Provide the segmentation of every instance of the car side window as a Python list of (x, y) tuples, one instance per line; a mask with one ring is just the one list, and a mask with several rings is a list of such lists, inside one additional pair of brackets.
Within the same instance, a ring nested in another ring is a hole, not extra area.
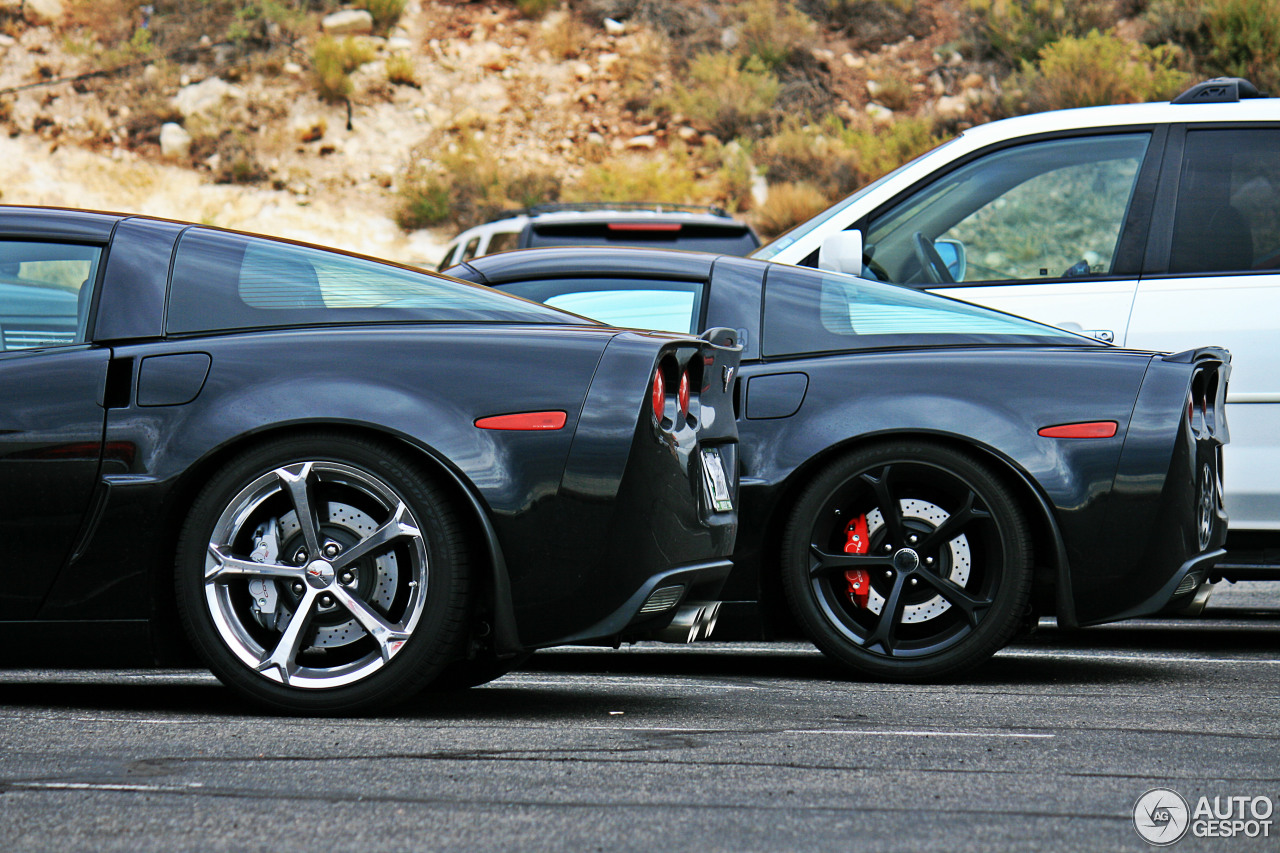
[(508, 231), (506, 232), (496, 232), (492, 234), (488, 245), (486, 249), (486, 254), (493, 254), (513, 250), (518, 247), (519, 232)]
[(1136, 180), (1149, 143), (1148, 133), (1130, 133), (1036, 142), (996, 151), (953, 171), (871, 221), (866, 240), (871, 259), (892, 281), (947, 283), (929, 271), (928, 249), (935, 249), (934, 265), (945, 264), (951, 280), (968, 282), (1029, 281), (1110, 274)]
[(1186, 139), (1175, 214), (1169, 273), (1206, 273), (1280, 269), (1280, 129), (1189, 129)]
[(545, 307), (514, 300), (480, 286), (343, 253), (233, 233), (192, 227), (183, 233), (175, 253), (169, 288), (166, 331), (176, 333), (319, 324), (379, 322), (520, 322), (572, 323), (575, 319)]
[(47, 242), (0, 241), (0, 341), (3, 351), (38, 349), (85, 342), (91, 294), (101, 255), (99, 247)]
[(677, 281), (650, 279), (598, 279), (582, 278), (527, 281), (498, 285), (504, 292), (530, 299), (613, 326), (683, 333), (697, 333), (700, 320), (703, 286), (701, 282)]
[(480, 236), (476, 236), (467, 243), (463, 251), (460, 261), (466, 261), (476, 257), (481, 238)]

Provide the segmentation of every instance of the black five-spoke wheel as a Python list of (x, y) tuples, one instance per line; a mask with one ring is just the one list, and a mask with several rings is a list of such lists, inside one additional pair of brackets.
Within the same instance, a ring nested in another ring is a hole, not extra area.
[(869, 447), (838, 458), (811, 482), (795, 505), (784, 535), (782, 573), (787, 600), (809, 637), (824, 652), (864, 675), (905, 680), (949, 677), (978, 664), (1007, 643), (1020, 624), (1030, 594), (1031, 550), (1026, 521), (1005, 486), (978, 459), (936, 444), (921, 442)]
[(466, 550), (448, 500), (406, 457), (381, 445), (340, 436), (317, 435), (262, 444), (220, 471), (207, 485), (189, 513), (178, 547), (176, 590), (181, 616), (196, 649), (221, 680), (274, 709), (296, 712), (352, 712), (379, 707), (417, 694), (458, 652), (467, 598)]

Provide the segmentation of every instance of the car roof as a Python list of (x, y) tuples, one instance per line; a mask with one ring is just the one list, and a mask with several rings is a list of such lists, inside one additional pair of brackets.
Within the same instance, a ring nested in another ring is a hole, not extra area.
[(1097, 128), (1180, 123), (1280, 122), (1280, 98), (1259, 98), (1227, 103), (1181, 104), (1167, 102), (1089, 107), (1030, 114), (987, 123), (964, 131), (962, 137), (977, 146), (1003, 140), (1054, 132)]

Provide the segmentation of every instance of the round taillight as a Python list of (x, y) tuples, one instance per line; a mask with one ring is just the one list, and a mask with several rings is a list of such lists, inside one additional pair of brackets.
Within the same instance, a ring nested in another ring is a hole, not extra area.
[(682, 373), (678, 390), (678, 403), (681, 418), (687, 418), (689, 413), (690, 403), (690, 378), (687, 370)]
[(655, 373), (653, 382), (651, 399), (654, 416), (658, 421), (662, 420), (665, 407), (665, 382), (660, 367)]

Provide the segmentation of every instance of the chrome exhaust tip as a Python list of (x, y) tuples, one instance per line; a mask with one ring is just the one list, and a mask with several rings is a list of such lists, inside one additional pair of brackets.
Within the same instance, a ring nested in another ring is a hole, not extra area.
[(720, 602), (696, 601), (688, 601), (681, 605), (670, 623), (654, 635), (654, 639), (664, 642), (685, 644), (708, 638), (714, 629), (717, 620)]

